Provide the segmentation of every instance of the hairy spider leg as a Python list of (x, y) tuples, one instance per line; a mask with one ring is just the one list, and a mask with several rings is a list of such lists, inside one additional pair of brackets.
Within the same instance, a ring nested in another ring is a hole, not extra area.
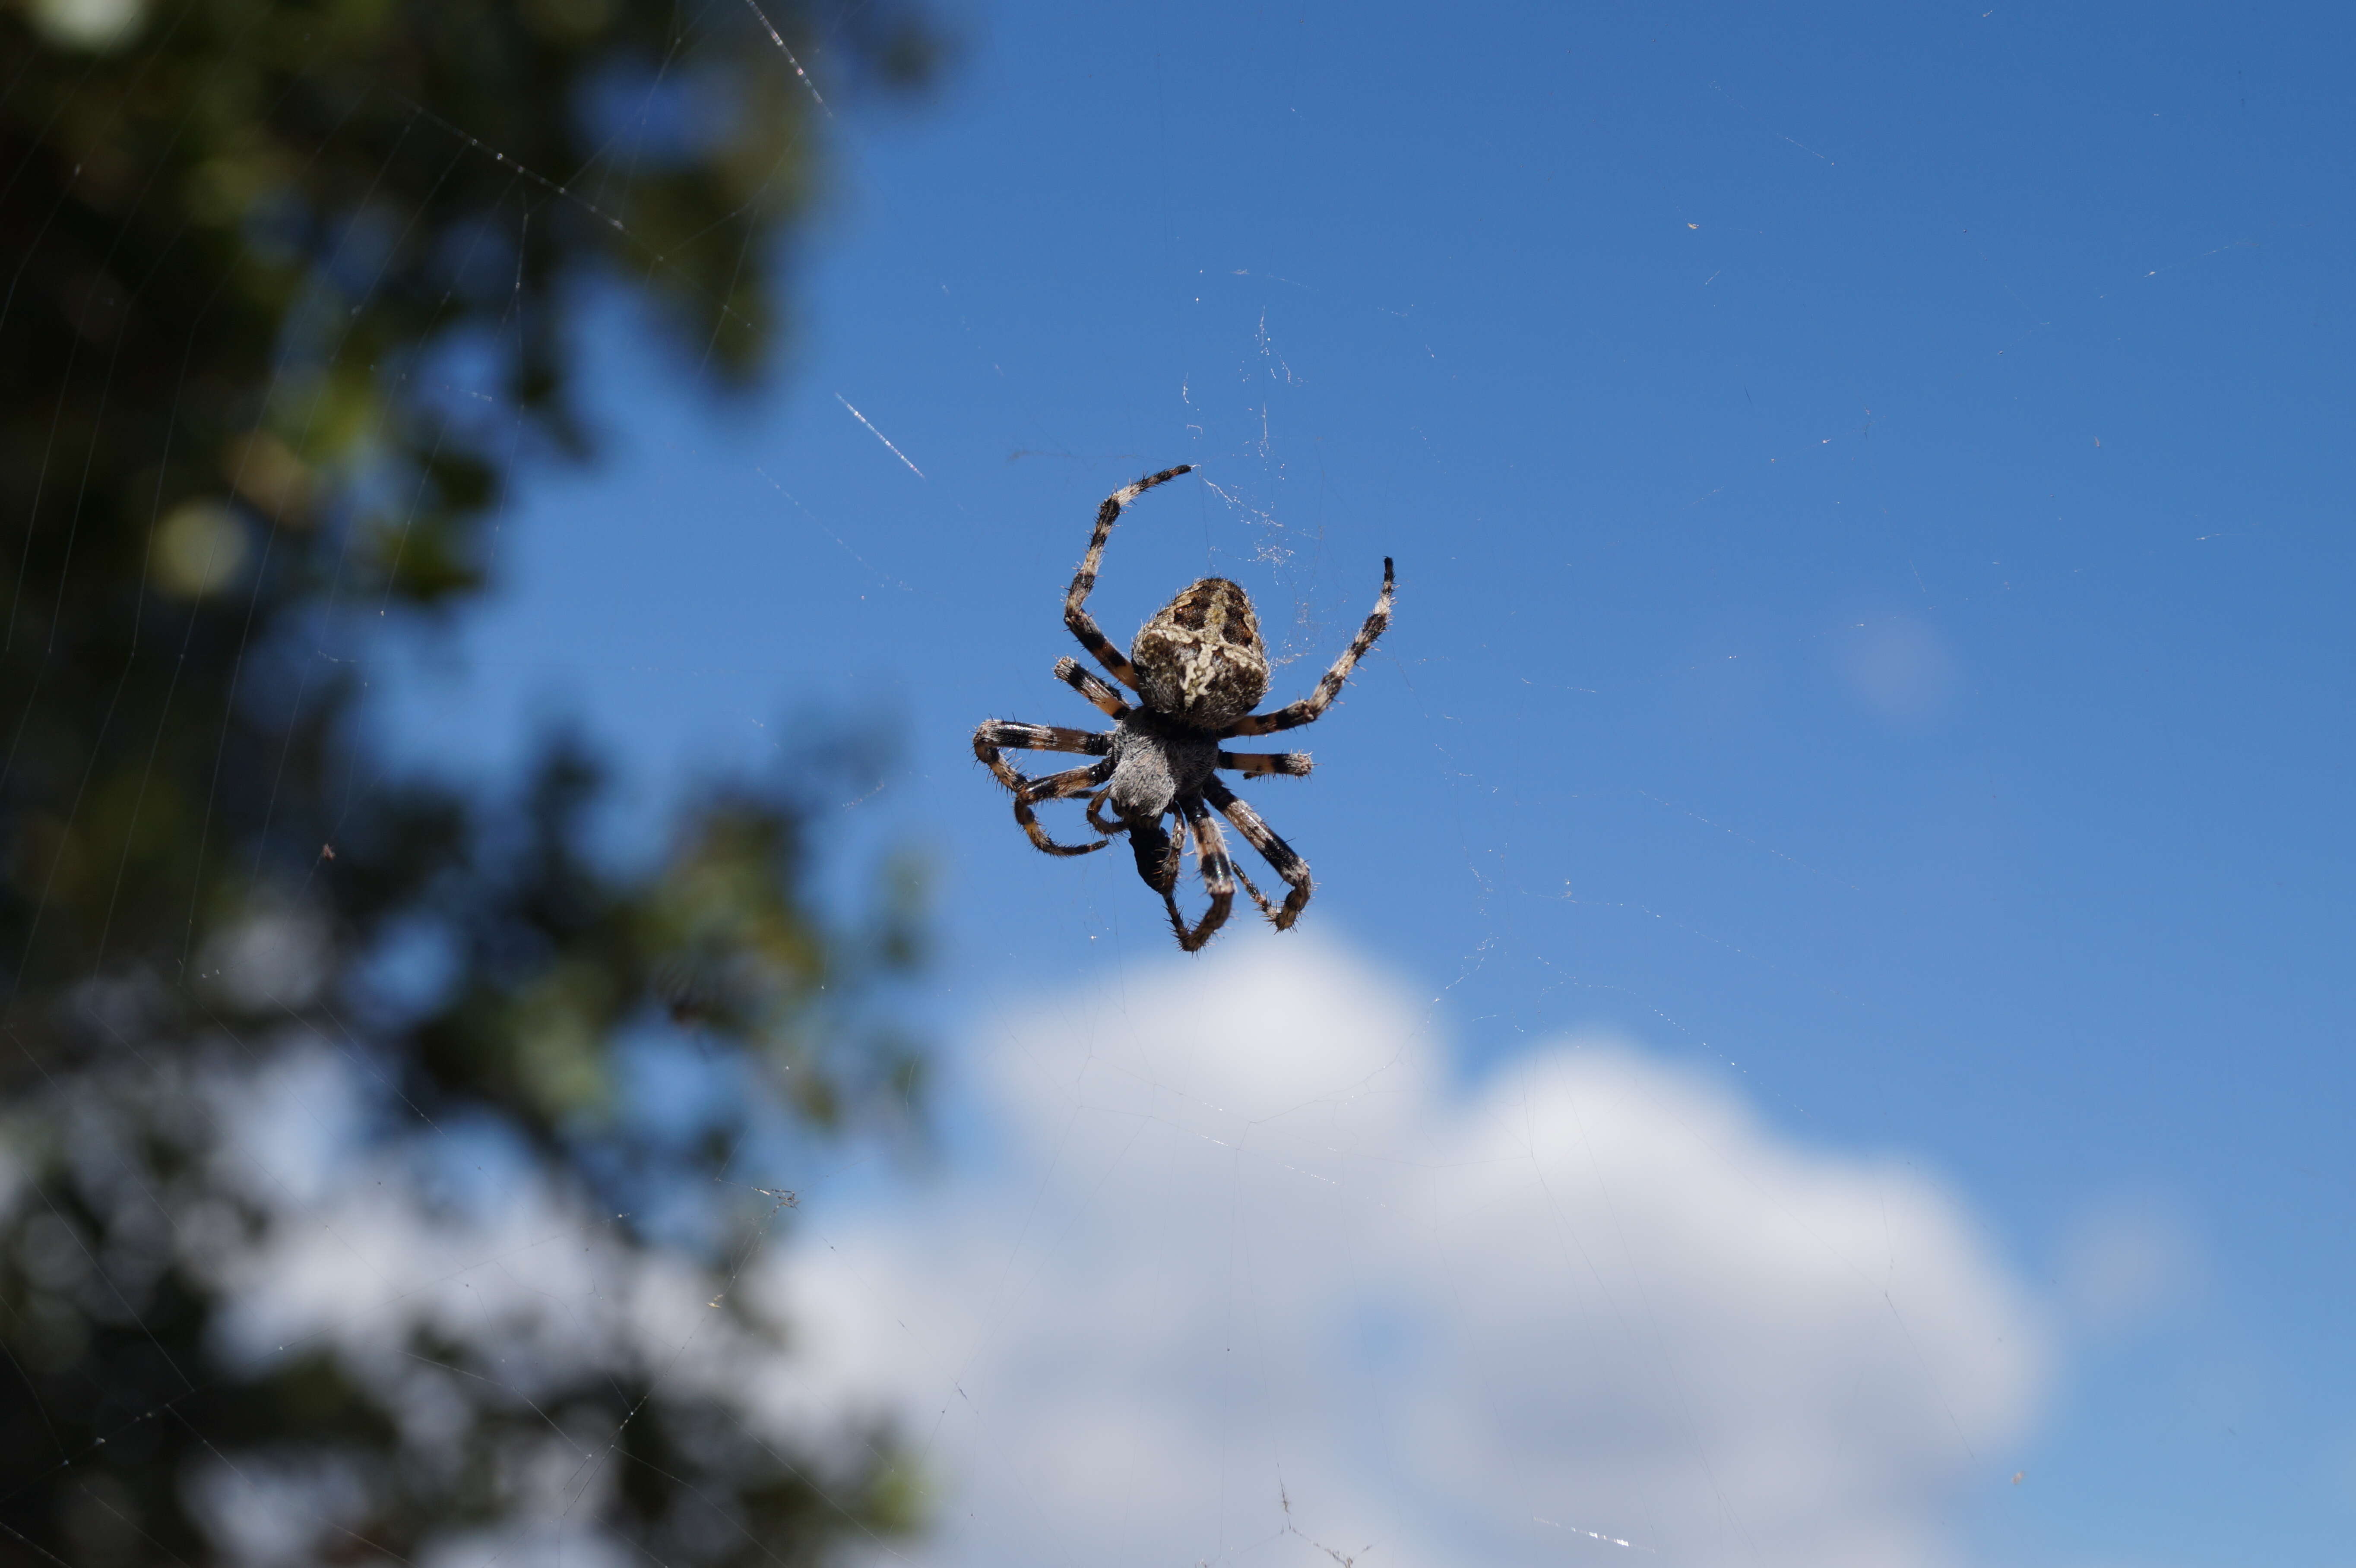
[(1282, 910), (1270, 910), (1268, 901), (1252, 890), (1255, 898), (1278, 930), (1290, 928), (1311, 900), (1312, 887), (1310, 869), (1306, 863), (1249, 805), (1215, 777), (1205, 786), (1203, 797), (1218, 809), (1290, 888)]
[(1140, 688), (1135, 671), (1130, 662), (1104, 635), (1082, 606), (1097, 580), (1102, 555), (1113, 525), (1126, 505), (1145, 491), (1191, 471), (1194, 465), (1183, 464), (1145, 477), (1108, 496), (1100, 507), (1090, 544), (1067, 592), (1064, 621), (1086, 649), (1120, 682), (1133, 690)]
[(1029, 779), (1006, 765), (996, 754), (999, 747), (1029, 751), (1069, 752), (1102, 756), (1110, 750), (1110, 735), (1060, 726), (1033, 724), (1022, 721), (989, 720), (978, 727), (974, 736), (975, 752), (1010, 789), (1019, 789)]
[(1109, 758), (1091, 765), (1029, 779), (1016, 797), (1027, 805), (1087, 795), (1109, 778), (1115, 765)]
[(1230, 859), (1229, 869), (1261, 912), (1273, 921), (1276, 915), (1276, 909), (1252, 880), (1240, 860)]
[(1054, 672), (1056, 677), (1066, 682), (1109, 718), (1119, 720), (1133, 710), (1115, 688), (1068, 656), (1058, 660)]
[(1275, 908), (1247, 874), (1241, 861), (1233, 861), (1231, 865), (1231, 869), (1247, 892), (1263, 913), (1273, 920), (1276, 913)]
[(1033, 751), (1056, 751), (1102, 756), (1109, 751), (1110, 736), (1057, 726), (1036, 725), (1017, 721), (990, 720), (977, 727), (972, 741), (975, 754), (1004, 786), (1019, 795), (1033, 780), (1007, 764), (999, 752), (1001, 747)]
[(1178, 819), (1177, 830), (1173, 834), (1162, 827), (1161, 818), (1130, 824), (1130, 843), (1140, 878), (1149, 888), (1168, 898), (1175, 890), (1183, 863), (1186, 835), (1184, 819), (1173, 809), (1170, 815)]
[[(1038, 824), (1030, 804), (1087, 791), (1062, 787), (1076, 777), (1091, 777), (1087, 788), (1102, 784), (1113, 766), (1109, 759), (1088, 767), (1034, 779), (1009, 766), (1001, 754), (1000, 747), (1037, 751), (1059, 751), (1102, 756), (1109, 748), (1109, 736), (1061, 727), (991, 720), (979, 727), (972, 737), (975, 754), (1014, 795), (1013, 815), (1035, 847), (1049, 854), (1081, 855), (1101, 848), (1103, 841), (1078, 847), (1063, 846), (1053, 840)], [(1041, 793), (1044, 785), (1057, 786), (1054, 793)]]
[(1100, 816), (1099, 811), (1109, 796), (1111, 791), (1108, 787), (1090, 797), (1085, 813), (1089, 825), (1105, 837), (1110, 837), (1128, 831), (1129, 825), (1116, 818), (1108, 820)]
[(1226, 922), (1234, 897), (1233, 863), (1226, 851), (1222, 834), (1200, 798), (1183, 801), (1178, 807), (1186, 826), (1192, 829), (1198, 848), (1198, 867), (1210, 902), (1200, 923), (1190, 932), (1175, 901), (1174, 886), (1163, 891), (1165, 905), (1182, 950), (1198, 952)]
[(1015, 817), (1035, 847), (1048, 853), (1066, 857), (1090, 853), (1104, 847), (1108, 840), (1101, 837), (1090, 844), (1068, 847), (1053, 840), (1037, 822), (1031, 809), (1034, 804), (1087, 795), (1106, 782), (1115, 765), (1109, 759), (1090, 766), (1033, 779), (1015, 794), (1013, 806)]
[(1244, 717), (1222, 732), (1222, 738), (1265, 734), (1314, 722), (1338, 695), (1357, 660), (1369, 649), (1387, 626), (1394, 598), (1393, 562), (1386, 557), (1383, 586), (1376, 606), (1347, 649), (1322, 678), (1311, 696), (1271, 712)]
[(1311, 773), (1313, 764), (1310, 754), (1303, 752), (1271, 753), (1237, 753), (1222, 750), (1217, 752), (1216, 767), (1237, 771), (1248, 777), (1272, 775), (1305, 776)]

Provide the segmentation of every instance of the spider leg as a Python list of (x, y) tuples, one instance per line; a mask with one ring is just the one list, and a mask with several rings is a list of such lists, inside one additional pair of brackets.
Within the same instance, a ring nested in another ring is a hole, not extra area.
[(1163, 836), (1161, 841), (1162, 857), (1158, 869), (1155, 885), (1159, 891), (1173, 891), (1177, 884), (1182, 869), (1187, 839), (1187, 824), (1183, 814), (1173, 812), (1177, 823), (1176, 832)]
[(1100, 756), (1108, 752), (1110, 736), (1056, 726), (1035, 725), (1018, 721), (989, 720), (977, 727), (971, 742), (976, 755), (1005, 787), (1020, 793), (1032, 780), (1012, 767), (1001, 759), (999, 748), (1036, 751), (1057, 751)]
[(1205, 786), (1204, 798), (1219, 810), (1289, 885), (1290, 891), (1281, 910), (1269, 910), (1268, 902), (1253, 889), (1253, 896), (1279, 930), (1290, 928), (1309, 901), (1312, 885), (1307, 863), (1245, 802), (1215, 777)]
[(1128, 824), (1118, 820), (1106, 820), (1099, 816), (1099, 811), (1110, 794), (1108, 788), (1091, 796), (1085, 813), (1089, 825), (1105, 837), (1109, 837), (1128, 831)]
[(1246, 872), (1240, 861), (1232, 861), (1231, 868), (1233, 873), (1263, 914), (1273, 920), (1276, 916), (1277, 911), (1270, 901), (1257, 887)]
[(976, 754), (1008, 788), (1019, 789), (1025, 777), (1006, 765), (997, 755), (999, 748), (1046, 752), (1060, 752), (1101, 756), (1109, 752), (1110, 735), (1064, 727), (1003, 720), (989, 720), (979, 726), (972, 738)]
[(1030, 779), (1017, 794), (1017, 799), (1025, 804), (1034, 804), (1087, 795), (1110, 778), (1115, 765), (1110, 758), (1087, 766)]
[(1132, 710), (1114, 688), (1083, 667), (1075, 659), (1066, 656), (1057, 662), (1054, 673), (1111, 719), (1119, 721)]
[(1210, 903), (1200, 923), (1190, 931), (1174, 898), (1174, 887), (1163, 891), (1165, 905), (1181, 948), (1189, 952), (1199, 951), (1226, 921), (1234, 895), (1233, 863), (1226, 854), (1221, 833), (1199, 797), (1180, 803), (1179, 811), (1196, 838), (1198, 866)]
[(1193, 464), (1183, 464), (1147, 476), (1114, 493), (1101, 504), (1090, 544), (1067, 592), (1064, 621), (1082, 645), (1122, 684), (1138, 690), (1136, 673), (1129, 659), (1111, 644), (1082, 606), (1095, 585), (1103, 552), (1111, 529), (1125, 506), (1146, 490), (1191, 471)]
[(1222, 737), (1258, 735), (1301, 726), (1316, 720), (1338, 695), (1357, 660), (1370, 648), (1388, 624), (1395, 590), (1391, 558), (1385, 558), (1384, 581), (1377, 603), (1347, 649), (1321, 679), (1312, 696), (1271, 712), (1248, 716), (1226, 728)]
[(1109, 758), (1089, 766), (1034, 779), (1008, 765), (999, 752), (1001, 746), (1030, 750), (1057, 750), (1100, 755), (1109, 748), (1109, 737), (1066, 728), (993, 720), (978, 727), (973, 738), (974, 753), (1013, 795), (1013, 816), (1037, 848), (1051, 854), (1069, 856), (1088, 853), (1103, 847), (1104, 840), (1082, 846), (1066, 846), (1054, 841), (1037, 821), (1031, 805), (1039, 801), (1087, 793), (1109, 776), (1113, 764)]
[(1066, 846), (1055, 841), (1037, 822), (1031, 806), (1038, 803), (1086, 795), (1106, 781), (1115, 765), (1109, 759), (1093, 765), (1030, 780), (1014, 795), (1013, 815), (1035, 847), (1047, 853), (1063, 856), (1083, 855), (1102, 848), (1108, 840), (1103, 838), (1083, 846)]
[(1241, 772), (1247, 777), (1269, 775), (1305, 776), (1312, 771), (1312, 763), (1310, 754), (1303, 752), (1271, 753), (1236, 753), (1222, 750), (1217, 752), (1216, 767)]

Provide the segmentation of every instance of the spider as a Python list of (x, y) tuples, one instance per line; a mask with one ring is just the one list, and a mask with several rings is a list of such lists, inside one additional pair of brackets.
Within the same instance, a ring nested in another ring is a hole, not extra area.
[[(1308, 865), (1214, 771), (1303, 777), (1312, 770), (1308, 753), (1228, 752), (1220, 741), (1292, 729), (1315, 721), (1335, 699), (1355, 665), (1387, 626), (1394, 593), (1392, 560), (1386, 557), (1381, 595), (1355, 638), (1307, 698), (1268, 713), (1252, 713), (1269, 687), (1269, 667), (1248, 596), (1235, 581), (1211, 577), (1191, 583), (1141, 629), (1125, 658), (1085, 611), (1109, 534), (1125, 507), (1143, 492), (1193, 470), (1187, 464), (1146, 476), (1109, 496), (1099, 508), (1089, 547), (1066, 594), (1064, 621), (1083, 646), (1141, 699), (1138, 706), (1070, 656), (1059, 660), (1053, 673), (1116, 722), (1108, 733), (1005, 720), (984, 721), (972, 736), (975, 754), (1013, 795), (1013, 816), (1036, 848), (1052, 855), (1075, 856), (1100, 849), (1115, 836), (1128, 834), (1141, 880), (1162, 896), (1180, 946), (1190, 953), (1203, 947), (1228, 917), (1237, 879), (1279, 930), (1293, 925), (1312, 892)], [(1227, 856), (1213, 810), (1224, 816), (1290, 887), (1281, 908), (1275, 907)], [(1054, 841), (1034, 816), (1036, 803), (1087, 795), (1087, 821), (1101, 837), (1076, 847)], [(1079, 753), (1102, 759), (1087, 766), (1034, 778), (1020, 773), (1001, 758), (1001, 748)], [(1186, 838), (1191, 831), (1209, 906), (1191, 930), (1174, 898)], [(1178, 819), (1174, 833), (1162, 825), (1172, 815)]]

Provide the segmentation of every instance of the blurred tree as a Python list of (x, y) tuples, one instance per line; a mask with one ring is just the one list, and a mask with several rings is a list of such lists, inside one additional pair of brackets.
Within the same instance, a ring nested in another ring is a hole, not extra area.
[[(565, 353), (584, 300), (616, 289), (651, 295), (693, 366), (740, 385), (773, 353), (782, 247), (810, 209), (827, 112), (802, 68), (820, 49), (828, 91), (918, 86), (934, 57), (919, 18), (876, 0), (0, 0), (0, 1562), (91, 1564), (413, 1557), (561, 1524), (674, 1563), (810, 1562), (842, 1537), (908, 1528), (914, 1495), (884, 1433), (851, 1428), (803, 1453), (662, 1328), (662, 1301), (716, 1299), (704, 1352), (774, 1353), (776, 1328), (728, 1282), (784, 1199), (722, 1181), (740, 1144), (907, 1103), (916, 1059), (888, 1025), (888, 980), (917, 957), (907, 879), (890, 874), (871, 912), (823, 915), (808, 874), (812, 792), (846, 752), (772, 787), (716, 790), (676, 826), (665, 858), (635, 874), (601, 866), (584, 838), (598, 772), (578, 745), (556, 743), (509, 806), (385, 773), (360, 737), (348, 646), (359, 624), (436, 623), (484, 580), (484, 520), (521, 444), (585, 454)], [(272, 1292), (306, 1241), (358, 1223), (331, 1177), (366, 1160), (378, 1232), (430, 1238), (528, 1202), (603, 1272), (552, 1320), (519, 1309), (465, 1322), (400, 1305), (420, 1279), (369, 1277), (363, 1246), (337, 1264), (349, 1292), (305, 1317)], [(648, 1114), (629, 1074), (667, 1050), (710, 1089), (691, 1114)], [(270, 1117), (314, 1124), (313, 1189), (251, 1149)], [(272, 1095), (307, 1061), (323, 1073), (300, 1106)]]

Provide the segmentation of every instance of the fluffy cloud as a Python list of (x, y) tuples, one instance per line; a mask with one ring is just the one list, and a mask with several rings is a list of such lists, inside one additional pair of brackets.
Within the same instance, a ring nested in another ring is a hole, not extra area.
[[(1959, 1484), (2001, 1485), (2047, 1372), (2039, 1316), (1949, 1193), (1905, 1163), (1805, 1147), (1769, 1125), (1726, 1086), (1603, 1038), (1561, 1040), (1472, 1087), (1453, 1082), (1422, 1007), (1333, 948), (1293, 941), (1237, 941), (1208, 962), (1130, 975), (993, 1023), (961, 1065), (980, 1136), (932, 1180), (849, 1196), (813, 1190), (789, 1242), (772, 1243), (739, 1299), (791, 1325), (789, 1354), (704, 1305), (715, 1285), (698, 1270), (619, 1254), (590, 1217), (522, 1180), (471, 1223), (427, 1212), (395, 1181), (322, 1181), (348, 1130), (339, 1071), (303, 1052), (246, 1096), (277, 1136), (238, 1141), (252, 1183), (320, 1211), (237, 1266), (235, 1337), (252, 1355), (324, 1338), (355, 1369), (411, 1392), (404, 1419), (433, 1428), (435, 1391), (399, 1349), (414, 1328), (490, 1346), (519, 1389), (577, 1362), (659, 1365), (667, 1389), (714, 1397), (770, 1435), (824, 1433), (857, 1408), (894, 1410), (940, 1491), (940, 1532), (914, 1554), (946, 1565), (1364, 1562), (1365, 1567), (1612, 1561), (1901, 1568), (1948, 1561), (1944, 1509)], [(2096, 1284), (2151, 1276), (2143, 1250), (2084, 1248)], [(557, 1488), (549, 1518), (580, 1515)]]
[(1806, 1147), (1776, 1132), (1726, 1087), (1605, 1039), (1565, 1039), (1470, 1090), (1452, 1084), (1420, 1007), (1333, 949), (1292, 942), (1237, 943), (1209, 961), (1129, 977), (1000, 1023), (970, 1062), (997, 1150), (913, 1193), (810, 1217), (762, 1286), (798, 1326), (798, 1357), (751, 1375), (747, 1394), (781, 1422), (878, 1398), (895, 1407), (942, 1490), (941, 1531), (923, 1554), (941, 1564), (1262, 1562), (1555, 1563), (1650, 1555), (1672, 1563), (1894, 1568), (1946, 1562), (1943, 1503), (1966, 1479), (2000, 1481), (2046, 1375), (2038, 1315), (1950, 1193), (1905, 1164)]

